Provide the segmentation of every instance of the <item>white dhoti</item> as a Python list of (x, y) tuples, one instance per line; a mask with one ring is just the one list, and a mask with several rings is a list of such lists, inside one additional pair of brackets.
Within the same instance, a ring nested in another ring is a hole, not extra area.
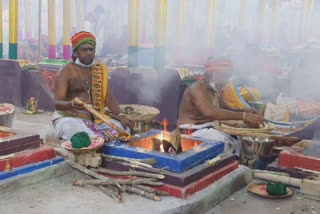
[[(115, 135), (118, 134), (116, 131), (106, 124), (105, 123), (97, 124), (96, 124), (91, 121), (79, 118), (73, 117), (62, 117), (59, 113), (55, 112), (53, 115), (53, 122), (55, 134), (57, 138), (60, 138), (66, 140), (70, 140), (74, 134), (78, 133), (79, 132), (84, 132), (88, 133), (89, 136), (93, 138), (100, 137), (104, 138), (107, 142), (111, 139), (108, 139), (108, 134)], [(126, 131), (130, 134), (130, 129), (125, 130), (119, 121), (112, 119), (108, 120), (121, 129)], [(108, 133), (107, 135), (106, 133), (107, 131)]]

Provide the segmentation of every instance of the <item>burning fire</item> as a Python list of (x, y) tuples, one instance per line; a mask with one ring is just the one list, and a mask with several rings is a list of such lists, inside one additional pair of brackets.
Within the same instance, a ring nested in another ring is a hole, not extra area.
[(160, 150), (161, 152), (165, 152), (163, 141), (164, 140), (168, 141), (169, 143), (170, 141), (170, 137), (167, 133), (167, 136), (163, 130), (159, 135), (156, 136), (156, 138), (160, 140), (162, 142), (160, 146)]
[(163, 152), (165, 152), (163, 143), (161, 143), (160, 147), (160, 151)]
[(168, 126), (168, 121), (165, 117), (162, 122), (159, 122), (159, 124), (163, 126), (163, 130), (164, 132), (168, 132), (167, 128)]
[(163, 130), (156, 138), (160, 140), (162, 142), (160, 146), (160, 150), (161, 152), (165, 152), (163, 141), (164, 140), (168, 141), (169, 143), (170, 141), (170, 135), (165, 133), (168, 133), (168, 128), (167, 130), (168, 125), (168, 121), (165, 117), (162, 122), (159, 121), (159, 124), (163, 126)]

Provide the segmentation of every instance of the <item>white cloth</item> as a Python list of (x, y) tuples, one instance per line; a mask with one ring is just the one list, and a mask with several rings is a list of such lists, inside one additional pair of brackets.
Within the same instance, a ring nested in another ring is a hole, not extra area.
[[(57, 138), (61, 138), (66, 140), (70, 140), (75, 133), (79, 132), (83, 132), (81, 131), (87, 132), (90, 137), (94, 138), (99, 136), (97, 132), (99, 132), (99, 130), (112, 130), (112, 128), (104, 123), (99, 124), (95, 124), (95, 130), (93, 130), (86, 126), (83, 119), (79, 118), (71, 117), (62, 117), (59, 113), (55, 112), (53, 115), (53, 120), (58, 119), (54, 127), (55, 134)], [(130, 133), (130, 129), (125, 130), (119, 121), (112, 119), (108, 120), (118, 127)]]

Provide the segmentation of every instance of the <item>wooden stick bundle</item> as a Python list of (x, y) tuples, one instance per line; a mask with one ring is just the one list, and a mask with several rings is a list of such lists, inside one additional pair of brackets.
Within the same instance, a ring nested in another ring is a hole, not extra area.
[(154, 193), (161, 196), (168, 196), (171, 195), (167, 192), (166, 192), (159, 190), (154, 189), (147, 186), (140, 185), (136, 185), (136, 187), (147, 192)]
[(126, 186), (127, 190), (130, 192), (135, 193), (147, 198), (151, 199), (155, 201), (161, 201), (161, 198), (153, 193), (148, 192), (141, 189), (137, 188), (133, 186)]
[[(118, 191), (115, 191), (115, 186), (123, 192), (131, 192), (150, 199), (157, 201), (161, 200), (158, 195), (169, 195), (161, 191), (152, 189), (152, 188), (142, 185), (160, 186), (164, 184), (158, 181), (158, 179), (162, 179), (165, 177), (162, 175), (157, 175), (150, 173), (138, 172), (132, 173), (136, 176), (141, 175), (154, 177), (152, 178), (141, 178), (124, 180), (108, 178), (94, 171), (100, 171), (107, 172), (103, 169), (93, 171), (82, 166), (68, 159), (67, 163), (72, 167), (92, 177), (97, 179), (85, 179), (74, 181), (73, 182), (74, 185), (84, 186), (85, 185), (91, 185), (98, 186), (101, 191), (112, 198), (119, 204), (122, 200), (121, 196)], [(124, 174), (129, 172), (116, 172), (116, 174)], [(112, 173), (115, 173), (115, 171), (111, 170)]]
[[(164, 179), (164, 175), (133, 171), (125, 172), (120, 172), (113, 170), (109, 170), (101, 168), (99, 169), (89, 169), (75, 162), (74, 161), (74, 155), (67, 151), (63, 149), (57, 149), (56, 152), (64, 156), (64, 157), (69, 158), (66, 162), (73, 168), (80, 171), (85, 174), (97, 179), (84, 179), (76, 181), (72, 181), (74, 185), (84, 186), (85, 185), (93, 185), (98, 187), (99, 189), (118, 203), (120, 203), (122, 200), (119, 190), (122, 192), (128, 192), (137, 194), (146, 198), (151, 199), (155, 201), (159, 201), (161, 200), (158, 195), (166, 196), (168, 193), (162, 191), (156, 190), (144, 185), (157, 186), (163, 185), (163, 183), (158, 181), (158, 179)], [(124, 180), (118, 179), (109, 178), (102, 175), (96, 172), (100, 172), (108, 174), (133, 176), (148, 177), (146, 178), (140, 178)], [(136, 162), (140, 163), (137, 159)]]

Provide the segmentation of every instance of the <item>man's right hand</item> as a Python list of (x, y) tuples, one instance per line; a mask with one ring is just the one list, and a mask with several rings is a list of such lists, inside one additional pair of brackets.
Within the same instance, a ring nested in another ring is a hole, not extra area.
[(249, 127), (254, 128), (259, 128), (263, 127), (265, 122), (266, 122), (264, 118), (259, 115), (247, 113), (245, 113), (244, 116), (243, 120)]
[(71, 102), (71, 105), (73, 109), (82, 110), (84, 109), (83, 104), (84, 103), (81, 103), (77, 102), (74, 98)]

